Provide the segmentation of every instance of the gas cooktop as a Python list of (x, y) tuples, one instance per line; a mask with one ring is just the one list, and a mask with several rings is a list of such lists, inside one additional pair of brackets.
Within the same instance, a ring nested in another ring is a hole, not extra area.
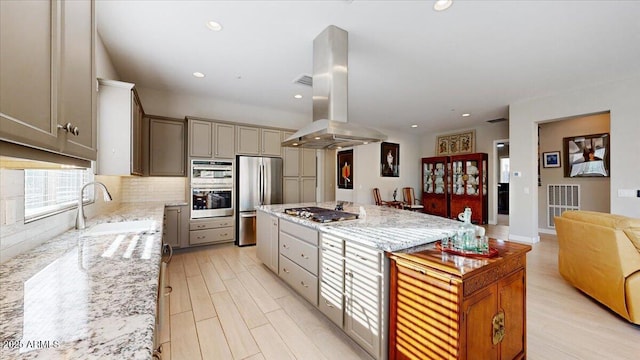
[(336, 221), (351, 220), (357, 219), (359, 215), (358, 214), (324, 208), (316, 207), (301, 207), (299, 208), (293, 208), (285, 209), (284, 211), (286, 214), (310, 220), (317, 222), (324, 223)]

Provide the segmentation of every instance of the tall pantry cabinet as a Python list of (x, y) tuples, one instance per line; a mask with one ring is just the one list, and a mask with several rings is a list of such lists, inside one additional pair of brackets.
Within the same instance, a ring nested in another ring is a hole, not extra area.
[(457, 219), (467, 206), (472, 210), (472, 223), (486, 224), (488, 220), (488, 184), (487, 173), (488, 165), (487, 160), (489, 156), (485, 153), (473, 153), (460, 155), (422, 158), (422, 179), (424, 212), (434, 215)]

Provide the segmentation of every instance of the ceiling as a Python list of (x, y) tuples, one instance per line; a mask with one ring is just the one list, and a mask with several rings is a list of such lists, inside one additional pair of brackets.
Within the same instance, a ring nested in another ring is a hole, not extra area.
[[(640, 1), (456, 1), (448, 11), (434, 12), (432, 0), (390, 1), (118, 1), (97, 0), (98, 31), (122, 80), (132, 82), (140, 87), (219, 99), (228, 102), (268, 108), (300, 114), (301, 123), (311, 122), (311, 87), (292, 83), (300, 74), (312, 74), (312, 41), (327, 25), (335, 25), (349, 32), (349, 121), (381, 128), (410, 132), (439, 132), (470, 127), (488, 120), (508, 117), (508, 105), (520, 100), (640, 75)], [(213, 32), (204, 25), (211, 19), (223, 25), (223, 31)], [(191, 76), (196, 70), (207, 75), (202, 80)], [(294, 99), (294, 94), (302, 94), (304, 99)], [(411, 129), (410, 124), (419, 124), (418, 129)]]

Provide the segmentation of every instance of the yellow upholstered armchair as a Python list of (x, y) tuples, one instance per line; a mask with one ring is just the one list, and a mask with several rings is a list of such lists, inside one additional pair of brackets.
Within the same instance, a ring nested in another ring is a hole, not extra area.
[(618, 215), (587, 211), (566, 211), (559, 217), (554, 217), (559, 246), (558, 263), (560, 274), (575, 287), (595, 299), (632, 323), (640, 325), (640, 220)]

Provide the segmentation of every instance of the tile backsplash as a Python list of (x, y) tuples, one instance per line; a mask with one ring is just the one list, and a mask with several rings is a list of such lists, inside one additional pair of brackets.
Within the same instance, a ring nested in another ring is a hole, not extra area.
[[(26, 223), (24, 221), (24, 170), (0, 169), (0, 263), (29, 250), (75, 226), (76, 212), (75, 208), (61, 213)], [(157, 201), (164, 202), (185, 201), (186, 193), (187, 178), (159, 177), (134, 177), (104, 176), (96, 175), (95, 180), (105, 183), (114, 201), (105, 203), (98, 189), (95, 202), (85, 207), (85, 213), (88, 218), (115, 210), (121, 203), (150, 202)]]
[(122, 202), (154, 202), (158, 201), (162, 202), (185, 201), (186, 195), (186, 191), (187, 177), (137, 177), (122, 177)]

